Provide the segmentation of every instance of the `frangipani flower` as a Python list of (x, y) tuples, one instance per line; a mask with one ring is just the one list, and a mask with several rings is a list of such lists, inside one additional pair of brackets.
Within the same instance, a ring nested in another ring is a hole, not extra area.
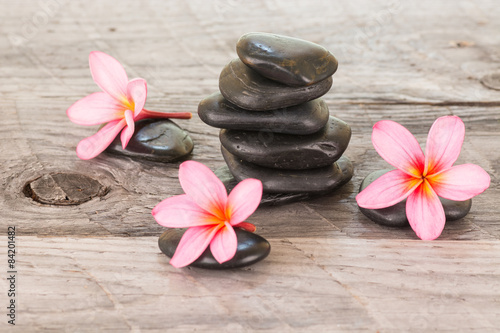
[(256, 179), (246, 179), (239, 183), (228, 196), (223, 184), (208, 167), (198, 162), (192, 161), (186, 161), (179, 166), (179, 180), (185, 194), (167, 198), (154, 207), (152, 214), (160, 225), (171, 228), (190, 228), (183, 234), (175, 253), (170, 262), (175, 267), (183, 267), (189, 265), (199, 257), (209, 245), (214, 258), (220, 263), (226, 262), (235, 256), (237, 248), (237, 239), (233, 227), (239, 227), (251, 232), (255, 231), (254, 225), (244, 222), (257, 208), (260, 202), (263, 190), (261, 181)]
[(103, 91), (94, 93), (74, 103), (67, 111), (68, 118), (76, 124), (89, 126), (108, 123), (95, 134), (81, 141), (76, 148), (78, 157), (85, 160), (94, 158), (107, 148), (121, 131), (121, 140), (123, 149), (125, 149), (134, 132), (134, 122), (142, 119), (151, 118), (175, 118), (188, 119), (192, 116), (190, 112), (170, 113), (157, 112), (144, 109), (147, 95), (147, 85), (145, 79), (137, 78), (129, 81), (126, 72), (120, 63), (112, 57), (99, 51), (92, 51), (89, 56), (89, 63), (92, 76), (95, 82)]
[(372, 140), (374, 147), (381, 157), (397, 169), (389, 172), (376, 180), (357, 195), (356, 199), (359, 206), (364, 208), (375, 209), (385, 208), (396, 204), (407, 198), (406, 207), (406, 214), (412, 228), (419, 237), (424, 240), (431, 240), (439, 237), (444, 227), (445, 221), (445, 213), (439, 197), (457, 201), (465, 201), (481, 193), (490, 186), (490, 178), (487, 172), (477, 165), (469, 164), (453, 166), (459, 155), (465, 134), (465, 127), (460, 118), (455, 116), (447, 116), (436, 119), (429, 132), (426, 145), (425, 157), (415, 137), (405, 128), (396, 122), (385, 120), (377, 122), (373, 127)]

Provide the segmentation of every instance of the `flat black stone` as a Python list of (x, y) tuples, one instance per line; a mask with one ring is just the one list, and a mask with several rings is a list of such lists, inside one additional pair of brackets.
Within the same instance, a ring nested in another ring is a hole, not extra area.
[(302, 87), (291, 87), (275, 81), (265, 78), (247, 66), (239, 59), (235, 59), (225, 66), (221, 73), (219, 80), (219, 88), (222, 94), (227, 100), (243, 109), (258, 111), (273, 110), (298, 105), (317, 98), (328, 92), (332, 84), (332, 79), (331, 77), (311, 85)]
[(322, 194), (327, 193), (346, 183), (352, 178), (353, 172), (353, 168), (352, 164), (348, 158), (343, 156), (338, 161), (331, 165), (319, 168), (304, 170), (293, 170), (273, 169), (259, 166), (242, 160), (230, 153), (223, 147), (221, 147), (222, 153), (228, 167), (233, 176), (239, 181), (249, 178), (255, 178), (262, 181), (264, 192), (271, 193), (306, 193), (313, 194), (317, 193)]
[(300, 170), (317, 168), (331, 165), (338, 160), (347, 148), (351, 137), (351, 130), (348, 124), (337, 118), (330, 116), (327, 125), (319, 132), (308, 135), (300, 135), (280, 134), (262, 131), (245, 131), (224, 129), (220, 131), (220, 139), (222, 146), (232, 154), (243, 160), (260, 166), (277, 169)]
[(313, 84), (329, 77), (334, 74), (338, 67), (338, 63), (336, 59), (330, 52), (320, 45), (304, 40), (291, 37), (267, 33), (249, 33), (242, 36), (237, 43), (237, 53), (240, 59), (248, 66), (267, 78), (292, 86), (303, 86)]
[(329, 112), (328, 107), (322, 99), (317, 99), (295, 106), (268, 111), (251, 111), (240, 108), (226, 100), (220, 93), (214, 93), (201, 101), (198, 107), (198, 114), (201, 120), (213, 127), (231, 129), (265, 131), (280, 133), (301, 135), (312, 134), (322, 129), (325, 125), (329, 118)]
[[(392, 227), (410, 227), (406, 214), (406, 200), (405, 200), (397, 204), (386, 208), (378, 209), (367, 209), (358, 206), (361, 212), (371, 220), (379, 224)], [(472, 201), (471, 199), (464, 201), (454, 201), (442, 198), (439, 199), (443, 205), (446, 218), (446, 221), (451, 221), (460, 219), (466, 216), (471, 209)], [(361, 183), (359, 191), (361, 191), (378, 178), (391, 170), (387, 169), (376, 171), (368, 175)]]
[(128, 156), (134, 158), (163, 162), (171, 162), (184, 159), (192, 152), (194, 144), (188, 133), (173, 122), (167, 119), (144, 119), (135, 123), (135, 131), (125, 150), (122, 147), (119, 134), (117, 137), (106, 150), (106, 152)]
[[(228, 261), (221, 264), (216, 261), (211, 252), (209, 246), (200, 257), (189, 266), (201, 268), (218, 270), (245, 267), (256, 263), (267, 257), (270, 252), (271, 247), (268, 241), (262, 237), (258, 235), (239, 228), (234, 228), (238, 241), (237, 250), (235, 256)], [(160, 236), (158, 243), (160, 250), (170, 258), (173, 256), (180, 240), (186, 229), (169, 229)]]
[[(260, 206), (276, 206), (290, 203), (300, 201), (302, 201), (314, 198), (321, 195), (317, 193), (313, 194), (305, 193), (266, 193), (264, 192), (262, 196)], [(226, 164), (214, 171), (215, 175), (221, 180), (226, 188), (227, 192), (230, 193), (233, 189), (240, 181), (236, 180), (229, 170)]]

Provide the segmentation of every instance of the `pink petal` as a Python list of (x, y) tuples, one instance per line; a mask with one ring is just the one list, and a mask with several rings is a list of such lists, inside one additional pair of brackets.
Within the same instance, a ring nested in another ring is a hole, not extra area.
[(126, 110), (124, 114), (127, 125), (123, 131), (122, 130), (121, 136), (122, 148), (125, 149), (134, 133), (135, 129), (135, 125), (132, 111), (130, 110)]
[(252, 214), (253, 214), (259, 205), (261, 200), (263, 190), (262, 181), (255, 179), (246, 179), (237, 184), (236, 187), (231, 192), (228, 197), (227, 209), (227, 213), (230, 218), (230, 222), (233, 226), (247, 219)]
[(74, 103), (67, 111), (67, 115), (72, 122), (81, 125), (96, 125), (109, 122), (115, 120), (121, 119), (123, 112), (123, 106), (110, 96), (103, 92), (96, 92), (81, 99)]
[(425, 158), (423, 153), (415, 137), (403, 126), (393, 121), (387, 120), (383, 120), (376, 123), (373, 128), (372, 138), (372, 142), (376, 150), (382, 158), (395, 167), (408, 174), (419, 177), (423, 171)]
[(236, 252), (237, 248), (237, 237), (234, 230), (229, 223), (225, 222), (225, 227), (222, 227), (212, 240), (210, 244), (210, 248), (213, 255), (216, 260), (220, 263), (225, 262), (233, 258)]
[(451, 200), (460, 201), (467, 200), (485, 191), (490, 186), (490, 177), (488, 173), (479, 166), (472, 164), (465, 164), (463, 165), (454, 166), (440, 173), (428, 177), (430, 184), (438, 196)]
[(181, 228), (206, 225), (217, 224), (222, 223), (219, 219), (204, 210), (194, 203), (186, 194), (170, 197), (162, 201), (153, 208), (152, 213), (157, 223), (163, 226), (171, 228)]
[(147, 93), (147, 84), (145, 80), (140, 78), (138, 79), (134, 79), (129, 82), (127, 86), (127, 97), (129, 101), (133, 101), (134, 109), (134, 118), (137, 117), (144, 107), (146, 101)]
[(226, 220), (226, 213), (227, 193), (223, 184), (207, 166), (195, 161), (186, 161), (181, 164), (179, 168), (179, 180), (184, 191), (198, 206), (218, 217), (222, 220)]
[(433, 174), (445, 169), (450, 168), (456, 161), (460, 153), (465, 134), (465, 127), (461, 119), (456, 116), (445, 116), (437, 119), (432, 126), (428, 135), (426, 149), (426, 158), (425, 163), (426, 167), (425, 174)]
[(440, 236), (445, 224), (445, 215), (443, 207), (437, 195), (425, 180), (407, 199), (406, 208), (406, 214), (412, 228), (420, 239), (425, 240), (433, 240)]
[(197, 259), (206, 249), (219, 230), (224, 225), (217, 225), (215, 226), (204, 226), (192, 227), (187, 230), (182, 237), (176, 250), (176, 251), (170, 261), (170, 264), (177, 268), (187, 266)]
[(94, 51), (89, 54), (89, 63), (92, 76), (97, 85), (103, 90), (118, 101), (123, 102), (127, 101), (127, 91), (128, 77), (122, 65), (114, 58), (102, 52)]
[(256, 227), (252, 224), (247, 222), (242, 222), (232, 226), (234, 227), (241, 228), (249, 232), (253, 232), (252, 233), (256, 231)]
[(392, 170), (377, 179), (356, 196), (356, 200), (359, 206), (368, 209), (378, 209), (392, 206), (404, 200), (422, 183), (422, 179), (407, 175), (407, 174), (399, 170)]
[(111, 122), (106, 125), (100, 130), (95, 134), (89, 137), (84, 139), (78, 144), (76, 149), (77, 155), (80, 159), (86, 160), (94, 158), (107, 148), (126, 124), (125, 119), (120, 120), (116, 120)]

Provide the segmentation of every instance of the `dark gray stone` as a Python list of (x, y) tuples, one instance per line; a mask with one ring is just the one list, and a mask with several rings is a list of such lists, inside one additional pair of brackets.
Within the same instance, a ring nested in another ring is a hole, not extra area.
[(303, 135), (315, 133), (324, 127), (329, 118), (329, 112), (328, 107), (322, 99), (317, 99), (295, 106), (268, 111), (251, 111), (240, 108), (226, 100), (220, 93), (214, 93), (201, 101), (198, 107), (198, 114), (201, 120), (213, 127), (230, 129), (264, 131), (268, 131), (276, 133)]
[[(379, 224), (392, 227), (406, 227), (410, 225), (406, 216), (406, 200), (405, 200), (395, 205), (381, 209), (367, 209), (358, 206), (361, 212), (370, 219)], [(442, 204), (445, 212), (446, 221), (451, 221), (461, 219), (467, 215), (471, 208), (472, 200), (460, 201), (454, 201), (442, 198), (440, 198)], [(361, 183), (359, 191), (361, 191), (378, 178), (391, 170), (387, 169), (376, 171), (368, 175)]]
[(348, 124), (337, 118), (330, 116), (328, 123), (321, 131), (308, 135), (300, 135), (280, 134), (262, 131), (221, 130), (220, 135), (221, 144), (232, 154), (247, 162), (270, 168), (295, 170), (312, 169), (332, 165), (344, 152), (348, 146), (351, 135), (351, 130)]
[(304, 40), (290, 37), (267, 33), (249, 33), (242, 36), (237, 43), (237, 52), (240, 59), (248, 66), (267, 78), (292, 86), (306, 86), (323, 80), (334, 74), (338, 66), (338, 62), (330, 52), (320, 45)]
[[(259, 207), (264, 206), (276, 206), (290, 203), (300, 201), (311, 199), (320, 195), (316, 193), (315, 194), (301, 193), (263, 193), (261, 201)], [(214, 171), (215, 175), (221, 180), (226, 188), (226, 189), (229, 194), (233, 189), (240, 181), (236, 180), (229, 170), (226, 164), (225, 166), (221, 167)]]
[(264, 77), (248, 67), (239, 59), (235, 59), (225, 66), (221, 73), (219, 80), (219, 88), (222, 94), (227, 100), (243, 109), (259, 111), (272, 110), (301, 104), (319, 97), (328, 92), (332, 84), (332, 79), (331, 77), (311, 85), (300, 87), (291, 87)]
[(353, 168), (352, 164), (347, 157), (342, 157), (335, 163), (331, 165), (319, 168), (304, 170), (281, 170), (262, 167), (242, 160), (230, 153), (223, 147), (221, 147), (222, 153), (228, 167), (233, 176), (239, 181), (249, 178), (255, 178), (262, 181), (264, 192), (271, 193), (327, 193), (344, 184), (352, 178), (353, 172)]
[[(216, 261), (211, 252), (209, 246), (200, 257), (189, 266), (201, 268), (218, 270), (223, 269), (239, 268), (251, 265), (260, 261), (267, 257), (270, 252), (271, 247), (268, 241), (262, 237), (258, 235), (239, 228), (234, 228), (238, 241), (237, 250), (235, 256), (230, 260), (221, 264)], [(160, 250), (170, 258), (173, 256), (180, 240), (186, 229), (169, 229), (160, 236), (158, 243)]]
[(194, 144), (188, 133), (173, 122), (167, 119), (144, 119), (135, 123), (135, 131), (125, 150), (122, 147), (119, 134), (117, 137), (106, 150), (106, 152), (128, 156), (134, 158), (163, 162), (171, 162), (185, 159), (192, 152)]

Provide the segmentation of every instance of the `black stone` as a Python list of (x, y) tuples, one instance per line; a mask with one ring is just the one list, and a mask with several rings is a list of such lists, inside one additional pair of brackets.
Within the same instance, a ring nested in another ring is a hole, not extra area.
[[(214, 270), (237, 268), (248, 266), (258, 262), (267, 257), (270, 252), (270, 245), (268, 241), (262, 237), (258, 235), (239, 228), (234, 228), (238, 241), (237, 250), (235, 256), (228, 261), (221, 264), (216, 261), (211, 252), (209, 246), (200, 257), (189, 266), (208, 269), (216, 269)], [(180, 240), (186, 229), (169, 229), (160, 236), (158, 243), (160, 250), (170, 258), (173, 256)]]
[(352, 164), (347, 157), (341, 157), (338, 161), (331, 165), (319, 168), (304, 170), (281, 170), (262, 167), (242, 160), (230, 153), (223, 147), (221, 147), (222, 153), (228, 167), (233, 176), (239, 181), (249, 178), (255, 178), (262, 181), (264, 192), (271, 193), (308, 193), (312, 194), (317, 193), (327, 193), (346, 183), (352, 178), (353, 172), (353, 168)]
[(225, 66), (221, 73), (219, 80), (219, 88), (222, 94), (227, 100), (243, 109), (259, 111), (272, 110), (301, 104), (319, 97), (328, 92), (332, 84), (332, 78), (330, 77), (317, 83), (308, 86), (300, 87), (291, 87), (275, 81), (265, 78), (247, 66), (239, 59), (235, 59)]
[(135, 131), (125, 150), (122, 147), (119, 135), (106, 150), (106, 152), (128, 156), (134, 158), (163, 162), (171, 162), (184, 159), (192, 152), (194, 144), (188, 133), (173, 122), (167, 119), (144, 119), (135, 123)]
[(271, 168), (295, 170), (312, 169), (330, 165), (340, 158), (348, 146), (351, 135), (351, 130), (348, 124), (337, 118), (330, 116), (328, 123), (321, 131), (308, 135), (300, 135), (280, 134), (263, 131), (245, 131), (224, 129), (220, 131), (220, 142), (230, 153), (247, 162), (266, 167)]
[[(276, 206), (290, 203), (294, 202), (307, 200), (318, 196), (318, 194), (298, 193), (263, 193), (259, 207), (264, 206)], [(221, 167), (214, 171), (215, 175), (221, 180), (226, 188), (227, 192), (230, 193), (233, 189), (240, 181), (236, 180), (229, 170), (226, 164), (222, 167)]]
[(338, 66), (338, 62), (330, 52), (320, 45), (304, 40), (290, 37), (267, 33), (249, 33), (242, 36), (237, 43), (237, 52), (240, 59), (248, 66), (267, 78), (292, 86), (303, 86), (313, 84), (329, 77), (334, 74)]
[(251, 111), (240, 108), (226, 100), (220, 93), (214, 93), (201, 101), (198, 107), (198, 114), (201, 120), (211, 126), (221, 128), (245, 130), (260, 130), (280, 133), (301, 135), (312, 134), (322, 129), (325, 125), (329, 118), (329, 112), (328, 107), (322, 99), (317, 99), (295, 106), (268, 111)]
[[(362, 213), (370, 219), (379, 224), (392, 227), (406, 227), (410, 225), (406, 216), (406, 200), (405, 200), (397, 204), (386, 208), (378, 209), (368, 209), (360, 207), (359, 208)], [(446, 218), (446, 221), (451, 221), (461, 219), (467, 215), (471, 208), (472, 200), (460, 201), (454, 201), (442, 198), (439, 199), (443, 205)], [(376, 171), (370, 174), (362, 181), (359, 192), (361, 191), (378, 178), (391, 170), (386, 169)]]

